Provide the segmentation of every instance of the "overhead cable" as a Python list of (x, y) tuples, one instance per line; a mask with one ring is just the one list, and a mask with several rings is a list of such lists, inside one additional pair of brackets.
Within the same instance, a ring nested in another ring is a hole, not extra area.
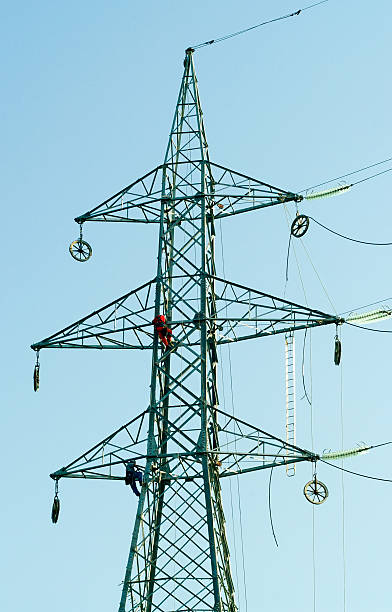
[(381, 333), (392, 333), (392, 330), (386, 330), (371, 328), (361, 325), (359, 325), (352, 323), (348, 321), (345, 321), (346, 324), (358, 328), (369, 331)]
[(310, 216), (309, 215), (309, 219), (310, 219), (323, 228), (331, 233), (332, 233), (340, 237), (350, 241), (358, 243), (367, 245), (380, 246), (392, 246), (392, 242), (387, 242), (383, 243), (375, 242), (364, 241), (352, 238), (335, 231), (319, 222), (314, 218)]
[[(363, 172), (368, 169), (381, 165), (390, 161), (392, 161), (392, 157), (390, 157), (362, 168), (328, 180), (302, 190), (297, 193), (303, 193), (310, 190), (336, 181), (341, 180), (353, 175)], [(362, 180), (364, 181), (384, 173), (390, 171), (392, 168)], [(357, 184), (363, 181), (358, 181), (352, 184)]]
[(207, 46), (218, 43), (248, 32), (255, 29), (271, 23), (287, 19), (299, 15), (300, 13), (315, 7), (319, 5), (329, 1), (330, 0), (322, 0), (298, 10), (292, 13), (288, 14), (257, 24), (236, 32), (222, 36), (218, 38), (214, 39), (192, 46), (192, 49), (196, 50), (201, 48)]
[(348, 473), (368, 479), (379, 481), (392, 483), (392, 479), (389, 479), (383, 478), (367, 475), (349, 470), (340, 466), (332, 464), (327, 461), (321, 459), (319, 460), (333, 468), (334, 468)]

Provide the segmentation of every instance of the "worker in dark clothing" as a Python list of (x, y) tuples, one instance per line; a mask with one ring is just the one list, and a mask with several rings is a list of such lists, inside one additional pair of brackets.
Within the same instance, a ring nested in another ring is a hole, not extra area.
[(135, 460), (131, 459), (126, 465), (125, 485), (130, 485), (132, 490), (137, 497), (139, 497), (140, 493), (136, 485), (138, 481), (142, 486), (143, 482), (143, 475), (141, 471), (136, 469)]
[(166, 348), (171, 345), (173, 340), (172, 335), (172, 330), (166, 326), (166, 320), (164, 315), (159, 315), (154, 318), (152, 322), (158, 334), (159, 339)]

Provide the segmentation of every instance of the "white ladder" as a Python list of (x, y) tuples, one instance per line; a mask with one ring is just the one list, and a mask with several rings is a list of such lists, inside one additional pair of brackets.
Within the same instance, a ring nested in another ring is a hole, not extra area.
[[(289, 332), (285, 334), (285, 360), (286, 382), (286, 442), (289, 444), (296, 445), (296, 403), (295, 380), (295, 341), (293, 332)], [(295, 463), (293, 463), (286, 465), (286, 472), (287, 476), (295, 476)], [(286, 459), (290, 459), (295, 454), (293, 450), (289, 449), (286, 449)]]

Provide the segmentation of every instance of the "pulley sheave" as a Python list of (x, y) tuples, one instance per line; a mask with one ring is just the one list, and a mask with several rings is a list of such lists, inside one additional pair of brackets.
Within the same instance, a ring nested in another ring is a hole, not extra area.
[(302, 237), (307, 231), (309, 227), (309, 217), (305, 215), (297, 215), (293, 221), (291, 227), (291, 235), (297, 238)]

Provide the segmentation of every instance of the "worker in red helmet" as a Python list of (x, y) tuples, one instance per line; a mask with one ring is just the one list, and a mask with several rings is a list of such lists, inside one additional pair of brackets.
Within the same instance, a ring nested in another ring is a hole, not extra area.
[(166, 320), (164, 315), (159, 315), (154, 318), (152, 322), (158, 334), (159, 339), (166, 348), (172, 343), (172, 330), (166, 326)]

